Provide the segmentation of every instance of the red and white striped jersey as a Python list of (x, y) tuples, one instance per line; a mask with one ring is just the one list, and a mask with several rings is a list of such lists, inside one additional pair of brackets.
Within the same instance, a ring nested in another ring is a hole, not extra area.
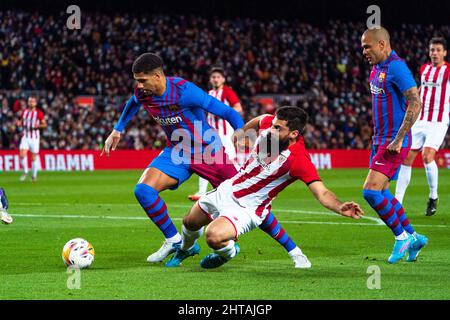
[[(216, 129), (221, 137), (230, 137), (234, 132), (233, 127), (225, 120), (213, 114), (209, 113), (207, 115), (207, 122), (211, 127)], [(208, 93), (225, 104), (231, 107), (240, 101), (236, 94), (231, 87), (224, 85), (221, 89), (215, 90), (210, 90)]]
[(44, 115), (42, 111), (36, 107), (33, 111), (27, 108), (22, 111), (20, 120), (21, 119), (23, 130), (23, 137), (35, 139), (39, 139), (40, 137), (40, 133), (38, 128), (40, 121), (44, 120)]
[(450, 101), (450, 63), (445, 63), (440, 67), (433, 67), (431, 63), (427, 63), (422, 66), (420, 71), (421, 79), (421, 90), (420, 90), (422, 105), (422, 110), (419, 116), (419, 121), (438, 122), (449, 123)]
[(235, 176), (231, 179), (233, 196), (239, 203), (247, 208), (252, 208), (258, 216), (264, 217), (271, 209), (271, 203), (281, 191), (296, 180), (301, 180), (308, 185), (315, 181), (320, 181), (320, 178), (311, 160), (310, 156), (305, 149), (304, 141), (302, 137), (296, 143), (280, 153), (276, 159), (270, 162), (260, 156), (257, 151), (259, 140), (268, 134), (274, 116), (268, 115), (261, 120), (259, 128), (264, 129), (260, 134), (256, 142), (250, 157), (245, 164)]

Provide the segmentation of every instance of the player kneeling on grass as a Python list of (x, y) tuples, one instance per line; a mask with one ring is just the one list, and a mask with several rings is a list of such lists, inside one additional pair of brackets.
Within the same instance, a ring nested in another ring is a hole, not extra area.
[(3, 224), (11, 224), (13, 220), (11, 216), (9, 215), (7, 211), (8, 207), (8, 202), (5, 191), (3, 188), (0, 188), (0, 218)]
[[(165, 265), (169, 267), (179, 266), (182, 261), (188, 257), (199, 253), (200, 248), (196, 241), (202, 234), (203, 226), (208, 225), (206, 229), (206, 242), (215, 252), (202, 259), (200, 265), (204, 268), (216, 268), (227, 262), (239, 253), (240, 249), (236, 242), (238, 237), (258, 227), (263, 221), (271, 208), (271, 203), (278, 193), (296, 180), (302, 180), (309, 188), (318, 201), (325, 207), (341, 215), (358, 219), (364, 214), (357, 203), (339, 201), (333, 193), (327, 189), (320, 179), (308, 153), (306, 152), (302, 133), (307, 122), (307, 115), (305, 111), (296, 107), (282, 107), (277, 112), (276, 116), (264, 115), (254, 119), (244, 126), (244, 132), (251, 129), (260, 131), (250, 158), (235, 176), (221, 183), (218, 188), (202, 196), (183, 220), (182, 244), (175, 254)], [(311, 268), (311, 264), (303, 253), (299, 252), (303, 259), (302, 268)]]

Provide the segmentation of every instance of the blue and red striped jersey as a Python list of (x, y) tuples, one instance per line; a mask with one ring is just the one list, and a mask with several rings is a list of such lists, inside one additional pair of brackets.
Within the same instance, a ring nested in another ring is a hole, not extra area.
[(132, 96), (127, 102), (120, 118), (114, 129), (122, 132), (129, 121), (138, 111), (142, 105), (153, 118), (157, 122), (160, 124), (166, 135), (167, 139), (167, 146), (172, 147), (182, 142), (184, 147), (190, 147), (193, 153), (203, 152), (206, 146), (213, 144), (215, 150), (222, 146), (217, 131), (210, 127), (206, 120), (205, 111), (216, 115), (228, 121), (233, 127), (236, 130), (242, 127), (244, 123), (240, 115), (235, 110), (209, 95), (191, 82), (178, 77), (166, 77), (166, 89), (162, 96), (147, 95), (141, 90), (136, 87)]
[[(403, 93), (409, 89), (417, 85), (411, 72), (407, 66), (405, 61), (398, 56), (394, 50), (385, 61), (378, 64), (373, 67), (370, 75), (370, 87), (372, 95), (372, 109), (374, 130), (373, 141), (373, 145), (381, 145), (386, 146), (394, 139), (402, 124), (407, 108), (407, 102)], [(402, 147), (410, 147), (411, 143), (411, 133), (408, 132), (403, 141)]]

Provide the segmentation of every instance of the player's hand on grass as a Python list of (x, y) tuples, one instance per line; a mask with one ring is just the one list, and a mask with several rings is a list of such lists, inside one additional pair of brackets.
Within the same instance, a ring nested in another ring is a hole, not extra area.
[(106, 138), (105, 144), (101, 153), (101, 156), (103, 156), (103, 154), (109, 155), (110, 150), (115, 151), (121, 138), (121, 134), (119, 131), (115, 130), (112, 131), (112, 132), (107, 139)]
[(341, 215), (352, 218), (356, 219), (360, 219), (364, 214), (363, 210), (361, 208), (358, 203), (352, 202), (345, 202), (340, 206), (339, 210), (341, 214)]

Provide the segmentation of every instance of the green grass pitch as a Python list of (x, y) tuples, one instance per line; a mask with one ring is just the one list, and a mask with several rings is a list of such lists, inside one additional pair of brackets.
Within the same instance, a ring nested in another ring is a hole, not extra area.
[[(313, 266), (308, 270), (295, 269), (285, 250), (259, 229), (240, 237), (241, 253), (232, 261), (217, 270), (202, 270), (199, 265), (200, 258), (210, 252), (203, 239), (199, 240), (202, 250), (199, 256), (186, 260), (181, 268), (168, 269), (162, 264), (149, 265), (146, 261), (147, 256), (159, 248), (163, 239), (161, 234), (147, 218), (134, 197), (133, 188), (142, 171), (116, 171), (69, 173), (40, 173), (38, 183), (19, 183), (19, 173), (0, 173), (0, 185), (6, 189), (10, 202), (10, 212), (15, 219), (12, 225), (0, 225), (0, 299), (254, 299), (450, 299), (450, 196), (450, 170), (440, 170), (439, 190), (441, 199), (437, 215), (425, 218), (424, 212), (428, 194), (428, 188), (423, 170), (414, 170), (412, 181), (405, 198), (405, 208), (413, 225), (419, 233), (427, 235), (430, 241), (415, 263), (402, 262), (389, 266), (386, 261), (393, 246), (393, 236), (388, 228), (378, 223), (375, 214), (363, 200), (361, 188), (368, 170), (321, 170), (322, 180), (342, 199), (355, 200), (362, 204), (368, 218), (357, 221), (331, 214), (319, 205), (302, 183), (297, 182), (281, 193), (273, 205), (274, 213), (291, 236), (308, 256)], [(96, 252), (95, 262), (90, 269), (81, 271), (80, 289), (67, 289), (68, 274), (61, 258), (61, 250), (66, 241), (76, 237), (85, 238), (93, 244)], [(192, 204), (187, 199), (187, 195), (195, 191), (198, 178), (193, 177), (176, 191), (167, 191), (162, 194), (176, 225), (180, 229), (181, 219)], [(381, 289), (367, 289), (368, 269), (371, 265), (380, 267)]]

